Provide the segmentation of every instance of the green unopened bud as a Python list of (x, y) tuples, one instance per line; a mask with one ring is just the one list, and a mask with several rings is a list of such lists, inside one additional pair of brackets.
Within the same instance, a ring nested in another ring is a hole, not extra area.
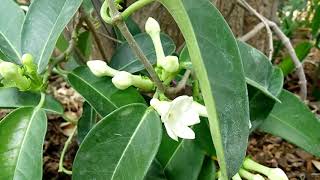
[(22, 63), (24, 66), (27, 72), (28, 73), (33, 75), (31, 76), (36, 76), (37, 74), (37, 66), (38, 65), (34, 64), (33, 56), (30, 54), (24, 54), (22, 57)]
[(108, 66), (107, 63), (101, 60), (92, 60), (87, 62), (87, 65), (93, 74), (98, 77), (108, 76), (113, 77), (118, 71)]
[(33, 56), (32, 55), (27, 53), (28, 54), (24, 54), (22, 57), (22, 64), (27, 65), (33, 64)]
[(161, 63), (161, 67), (166, 71), (170, 73), (173, 73), (178, 71), (179, 69), (179, 62), (177, 57), (175, 56), (166, 56), (162, 62)]
[(250, 180), (265, 180), (261, 175), (257, 174), (253, 174), (243, 169), (240, 169), (239, 171), (239, 175), (244, 178)]
[(8, 78), (13, 76), (17, 76), (19, 73), (19, 66), (16, 65), (16, 64), (9, 62), (2, 61), (0, 64), (0, 74), (1, 74), (3, 78)]
[(271, 180), (288, 180), (288, 178), (285, 173), (284, 173), (282, 169), (278, 168), (270, 168), (262, 165), (254, 161), (249, 158), (246, 158), (243, 164), (243, 167), (249, 170), (252, 170), (260, 173), (265, 175), (266, 176)]
[(31, 80), (26, 77), (22, 75), (22, 72), (19, 66), (10, 62), (6, 62), (2, 61), (1, 63), (0, 61), (0, 73), (3, 78), (2, 82), (5, 87), (16, 87), (20, 89), (21, 90), (25, 90), (29, 89), (31, 84)]
[(157, 21), (151, 17), (149, 17), (145, 25), (145, 29), (147, 33), (148, 33), (152, 40), (155, 48), (157, 59), (157, 64), (158, 66), (162, 63), (160, 61), (164, 59), (165, 57), (164, 51), (161, 43), (160, 34), (160, 27)]
[(132, 77), (130, 76), (133, 76), (129, 73), (125, 71), (121, 71), (117, 73), (116, 73), (112, 79), (112, 82), (118, 89), (123, 90), (127, 89), (129, 87), (133, 84), (132, 81)]

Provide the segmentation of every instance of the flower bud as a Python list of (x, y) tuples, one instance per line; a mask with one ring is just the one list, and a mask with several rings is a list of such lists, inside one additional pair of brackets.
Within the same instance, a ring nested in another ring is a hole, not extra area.
[(282, 169), (278, 168), (270, 168), (262, 165), (248, 158), (246, 158), (243, 164), (243, 167), (249, 170), (252, 170), (260, 173), (265, 175), (266, 176), (271, 180), (288, 180), (288, 178), (285, 173), (284, 173)]
[(33, 56), (32, 55), (27, 53), (28, 54), (24, 54), (22, 57), (22, 64), (27, 65), (33, 64)]
[(238, 172), (237, 174), (232, 177), (232, 180), (242, 180), (242, 179), (239, 174)]
[(145, 30), (150, 36), (159, 34), (160, 32), (160, 27), (159, 23), (153, 18), (151, 17), (150, 16), (146, 22), (145, 26)]
[(244, 169), (240, 169), (239, 171), (239, 175), (244, 178), (250, 180), (265, 180), (261, 175), (257, 174), (253, 174), (250, 172)]
[(278, 168), (271, 168), (270, 167), (269, 172), (268, 174), (264, 174), (271, 180), (288, 180), (288, 177), (287, 176), (282, 169)]
[(18, 66), (15, 64), (10, 62), (6, 62), (4, 61), (0, 63), (0, 75), (1, 73), (2, 77), (7, 78), (14, 76), (18, 76), (16, 75), (19, 74), (19, 66)]
[(168, 73), (173, 73), (178, 71), (179, 69), (179, 62), (177, 57), (175, 56), (166, 56), (163, 62), (161, 62), (161, 65), (165, 71), (170, 72)]
[(92, 60), (87, 62), (87, 65), (93, 74), (98, 77), (107, 76), (113, 77), (118, 71), (108, 66), (107, 63), (101, 60)]
[(155, 48), (157, 59), (157, 65), (159, 66), (165, 57), (164, 51), (161, 43), (160, 34), (160, 26), (156, 20), (151, 17), (149, 17), (145, 25), (145, 29), (147, 33), (148, 33), (151, 38)]
[(112, 79), (112, 83), (119, 89), (121, 90), (125, 90), (126, 89), (132, 85), (132, 74), (129, 73), (125, 71), (119, 71), (121, 72), (117, 72)]

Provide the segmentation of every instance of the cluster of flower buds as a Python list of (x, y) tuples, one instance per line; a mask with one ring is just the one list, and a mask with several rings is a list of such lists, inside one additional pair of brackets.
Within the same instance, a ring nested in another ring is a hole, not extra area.
[(91, 71), (94, 75), (100, 77), (107, 76), (112, 77), (112, 82), (114, 86), (121, 90), (127, 89), (128, 87), (133, 86), (145, 91), (150, 91), (154, 89), (154, 85), (152, 81), (149, 78), (138, 75), (134, 75), (128, 72), (124, 71), (119, 71), (112, 68), (107, 65), (107, 63), (101, 60), (92, 60), (87, 62), (87, 65)]
[(165, 56), (160, 37), (160, 27), (158, 22), (154, 19), (150, 17), (149, 17), (145, 25), (145, 29), (151, 38), (156, 52), (157, 62), (157, 67), (162, 69), (163, 70), (161, 73), (160, 79), (164, 81), (166, 78), (170, 76), (170, 74), (176, 73), (179, 69), (179, 62), (177, 57), (175, 56)]
[(37, 66), (33, 63), (33, 59), (31, 55), (30, 54), (26, 54), (22, 56), (22, 67), (13, 63), (4, 61), (0, 61), (0, 73), (2, 77), (2, 79), (1, 84), (5, 87), (17, 87), (19, 90), (24, 91), (28, 90), (37, 91), (41, 89), (42, 85), (42, 79), (37, 73)]

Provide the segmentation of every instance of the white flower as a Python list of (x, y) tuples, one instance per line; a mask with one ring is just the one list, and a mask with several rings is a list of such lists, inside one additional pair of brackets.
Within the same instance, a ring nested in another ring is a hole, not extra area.
[(107, 76), (113, 77), (118, 71), (108, 66), (107, 63), (101, 60), (92, 60), (87, 62), (87, 65), (93, 74), (98, 77)]
[(120, 71), (116, 73), (112, 79), (112, 83), (119, 89), (122, 90), (126, 89), (132, 85), (133, 84), (132, 79), (132, 74), (129, 73), (125, 71)]
[(195, 139), (195, 134), (192, 129), (187, 126), (191, 126), (200, 123), (199, 112), (194, 107), (194, 103), (192, 97), (186, 96), (180, 96), (176, 98), (171, 102), (167, 101), (160, 101), (154, 98), (151, 100), (150, 105), (155, 108), (156, 111), (160, 114), (162, 122), (163, 122), (167, 132), (169, 136), (173, 139), (177, 141), (179, 137), (185, 139)]

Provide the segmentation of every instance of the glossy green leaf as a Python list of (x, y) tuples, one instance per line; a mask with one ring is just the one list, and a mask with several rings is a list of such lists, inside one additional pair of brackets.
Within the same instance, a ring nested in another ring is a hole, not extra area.
[[(279, 101), (277, 97), (281, 91), (283, 84), (283, 76), (279, 71), (274, 69), (271, 63), (268, 59), (263, 53), (249, 45), (243, 42), (239, 41), (238, 40), (238, 44), (243, 63), (243, 65), (247, 83), (263, 92), (264, 94), (277, 101)], [(278, 75), (278, 78), (273, 76)], [(278, 71), (275, 74), (274, 71)]]
[(161, 121), (156, 112), (142, 104), (132, 104), (118, 109), (99, 122), (88, 134), (81, 145), (77, 153), (73, 166), (73, 174), (72, 178), (75, 180), (91, 179), (100, 180), (124, 180), (133, 179), (142, 180), (146, 174), (158, 150), (161, 140), (161, 132), (162, 134)]
[[(37, 106), (40, 100), (40, 94), (38, 93), (26, 92), (22, 92), (15, 88), (0, 88), (0, 108), (12, 108), (29, 107), (33, 107)], [(56, 100), (51, 96), (47, 95), (46, 98), (43, 108), (46, 111), (51, 113), (62, 114), (64, 113), (64, 109), (62, 105)]]
[(310, 110), (310, 109), (293, 94), (285, 90), (283, 90), (280, 96), (281, 103), (276, 103), (267, 119), (258, 127), (263, 131), (279, 136), (294, 144), (307, 151), (319, 157), (320, 155), (320, 135), (319, 131), (320, 127), (320, 121)]
[(2, 14), (0, 17), (0, 50), (5, 56), (2, 60), (13, 62), (19, 64), (20, 64), (21, 54), (21, 32), (22, 26), (24, 19), (24, 13), (20, 7), (12, 0), (2, 0), (1, 2), (0, 11)]
[[(295, 48), (295, 51), (299, 60), (302, 61), (305, 59), (311, 50), (313, 46), (313, 44), (309, 42), (302, 42), (298, 44), (297, 44)], [(295, 69), (295, 65), (294, 65), (292, 60), (290, 56), (288, 55), (286, 56), (285, 56), (283, 60), (279, 63), (278, 67), (280, 67), (283, 72), (284, 76), (286, 76), (290, 73)]]
[[(190, 140), (182, 139), (181, 141), (177, 142), (169, 138), (165, 131), (164, 132), (159, 150), (157, 155), (157, 159), (163, 168), (164, 174), (165, 172), (165, 177), (169, 180), (195, 180), (198, 178), (204, 158), (204, 152), (196, 145), (194, 140)], [(196, 136), (197, 138), (197, 133)]]
[(92, 74), (89, 68), (83, 67), (79, 67), (69, 74), (68, 77), (70, 83), (75, 90), (82, 95), (85, 100), (103, 117), (107, 115), (116, 109), (120, 107), (128, 104), (137, 103), (145, 103), (144, 99), (138, 92), (135, 88), (131, 87), (125, 90), (120, 90), (115, 87), (112, 83), (110, 77), (97, 77)]
[(42, 166), (43, 146), (47, 125), (46, 113), (42, 110), (36, 110), (33, 108), (20, 108), (7, 115), (0, 123), (0, 167), (1, 171), (0, 175), (0, 179), (4, 180), (19, 179), (26, 179), (35, 180), (42, 179)]
[(29, 53), (33, 55), (38, 65), (38, 72), (40, 73), (44, 71), (48, 63), (58, 38), (65, 27), (70, 20), (73, 16), (81, 4), (83, 0), (33, 0), (30, 6), (23, 25), (22, 34), (22, 53)]
[(210, 129), (212, 137), (217, 154), (221, 172), (224, 179), (228, 179), (236, 173), (240, 167), (245, 156), (249, 132), (249, 106), (245, 78), (237, 43), (228, 25), (219, 12), (212, 4), (209, 0), (174, 0), (159, 0), (169, 11), (177, 23), (183, 35), (186, 42), (194, 69), (199, 80), (205, 103), (208, 110)]
[(217, 170), (214, 162), (210, 157), (206, 157), (203, 163), (201, 171), (199, 175), (198, 180), (212, 180), (216, 179), (216, 170)]
[(96, 113), (92, 107), (86, 102), (85, 102), (83, 106), (83, 112), (81, 117), (78, 122), (77, 127), (78, 132), (77, 134), (79, 143), (81, 144), (81, 143), (85, 137), (94, 125), (95, 125), (96, 121)]
[[(136, 56), (129, 46), (127, 42), (125, 42), (118, 48), (117, 49), (111, 61), (110, 66), (118, 70), (129, 71), (127, 72), (134, 73), (143, 70), (144, 68), (143, 64), (140, 61)], [(151, 63), (154, 64), (156, 63), (156, 55), (152, 41), (148, 34), (144, 33), (140, 33), (142, 34), (137, 35), (134, 37), (137, 42), (139, 46), (146, 56)], [(175, 45), (172, 39), (168, 36), (164, 34), (161, 34), (161, 39), (164, 51), (166, 55), (168, 55), (172, 54), (175, 50)]]

